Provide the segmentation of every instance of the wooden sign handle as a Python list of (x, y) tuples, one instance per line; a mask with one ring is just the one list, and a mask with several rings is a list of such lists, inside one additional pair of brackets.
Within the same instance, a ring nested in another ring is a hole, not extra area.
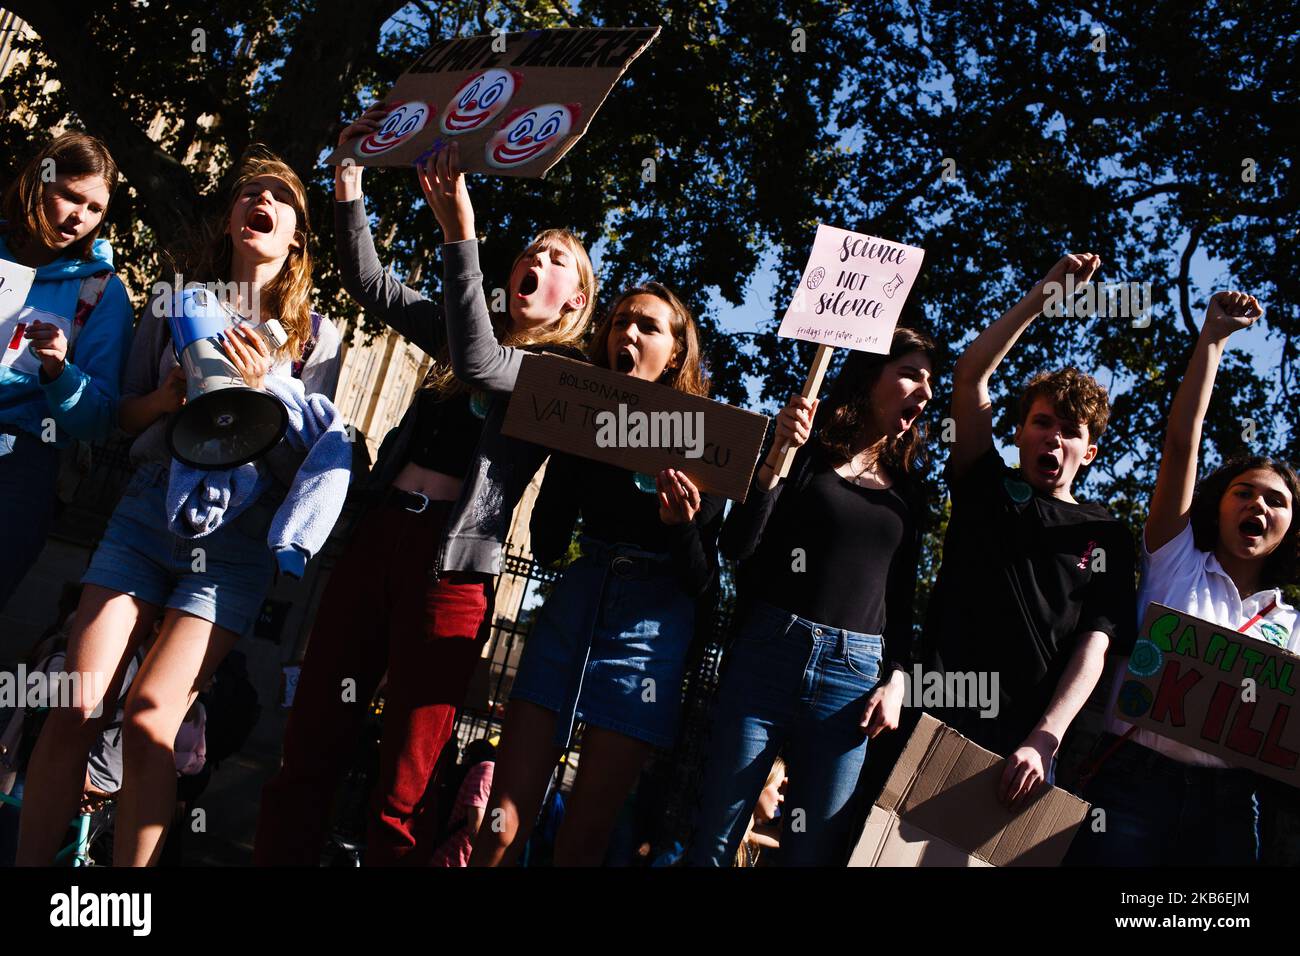
[[(833, 353), (833, 347), (823, 344), (819, 344), (811, 366), (808, 372), (801, 394), (806, 399), (811, 400), (817, 397)], [(797, 451), (796, 447), (786, 445), (781, 449), (775, 473), (777, 478), (784, 478), (788, 473), (794, 457)]]

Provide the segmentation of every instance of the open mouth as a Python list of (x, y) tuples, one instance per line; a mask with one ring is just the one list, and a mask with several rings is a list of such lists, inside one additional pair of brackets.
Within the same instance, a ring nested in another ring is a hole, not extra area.
[(521, 297), (526, 297), (534, 293), (538, 289), (539, 281), (537, 274), (531, 270), (522, 277), (519, 285), (518, 294)]
[(635, 358), (629, 348), (624, 348), (617, 353), (615, 364), (616, 370), (622, 373), (630, 373), (635, 366)]
[(274, 220), (269, 211), (263, 207), (254, 210), (248, 217), (246, 227), (252, 231), (265, 234), (273, 233), (275, 225)]
[(68, 226), (64, 225), (59, 227), (59, 234), (65, 238), (75, 239), (77, 235), (77, 231), (75, 227)]
[(1239, 529), (1243, 536), (1248, 538), (1255, 539), (1262, 538), (1265, 528), (1263, 520), (1258, 517), (1252, 517), (1246, 519), (1240, 523)]
[(1060, 472), (1061, 466), (1055, 456), (1047, 453), (1043, 453), (1038, 456), (1037, 461), (1038, 466), (1046, 475), (1054, 477)]
[(900, 418), (905, 429), (910, 428), (915, 421), (919, 418), (923, 410), (923, 406), (915, 405), (903, 408)]

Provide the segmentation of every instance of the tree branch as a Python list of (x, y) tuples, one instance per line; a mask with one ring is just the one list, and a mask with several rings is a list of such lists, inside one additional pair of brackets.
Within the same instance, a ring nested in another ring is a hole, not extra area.
[(1178, 281), (1180, 310), (1184, 324), (1194, 340), (1199, 333), (1192, 316), (1190, 305), (1189, 276), (1190, 262), (1205, 229), (1204, 223), (1198, 223), (1192, 228), (1188, 242), (1181, 256), (1179, 277)]
[(403, 5), (401, 0), (372, 0), (343, 4), (321, 4), (313, 11), (304, 13), (295, 26), (288, 45), (291, 51), (285, 60), (273, 98), (254, 126), (255, 139), (271, 144), (284, 161), (299, 171), (311, 170), (338, 127), (339, 113), (358, 63), (375, 54), (382, 24)]
[(109, 68), (110, 62), (95, 45), (82, 15), (73, 16), (83, 27), (69, 30), (70, 15), (67, 7), (31, 0), (11, 1), (5, 5), (35, 30), (69, 101), (86, 130), (104, 140), (130, 185), (141, 195), (142, 218), (154, 231), (160, 243), (166, 244), (182, 237), (199, 215), (201, 201), (188, 170), (175, 158), (148, 137), (114, 95), (114, 82)]

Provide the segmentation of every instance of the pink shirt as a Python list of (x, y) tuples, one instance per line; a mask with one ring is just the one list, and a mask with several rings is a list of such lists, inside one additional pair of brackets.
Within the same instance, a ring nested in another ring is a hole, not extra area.
[(454, 867), (467, 867), (470, 855), (472, 836), (464, 824), (470, 808), (477, 807), (486, 808), (491, 789), (494, 767), (494, 761), (483, 761), (471, 768), (458, 790), (450, 817), (452, 824), (461, 821), (460, 827), (436, 850), (430, 863), (431, 866)]

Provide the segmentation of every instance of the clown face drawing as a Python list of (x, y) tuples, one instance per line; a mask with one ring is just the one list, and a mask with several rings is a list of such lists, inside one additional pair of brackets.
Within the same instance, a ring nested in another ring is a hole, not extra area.
[(497, 169), (514, 169), (553, 150), (566, 140), (580, 115), (580, 104), (549, 103), (516, 111), (510, 115), (486, 145), (485, 158), (488, 165)]
[(456, 135), (479, 129), (489, 124), (504, 110), (521, 85), (522, 77), (518, 74), (502, 69), (495, 68), (485, 70), (471, 77), (454, 94), (440, 124), (443, 134)]
[(396, 148), (425, 127), (435, 110), (431, 105), (418, 101), (407, 101), (396, 106), (388, 113), (379, 129), (363, 138), (358, 143), (356, 150), (358, 155), (368, 157), (382, 154)]

